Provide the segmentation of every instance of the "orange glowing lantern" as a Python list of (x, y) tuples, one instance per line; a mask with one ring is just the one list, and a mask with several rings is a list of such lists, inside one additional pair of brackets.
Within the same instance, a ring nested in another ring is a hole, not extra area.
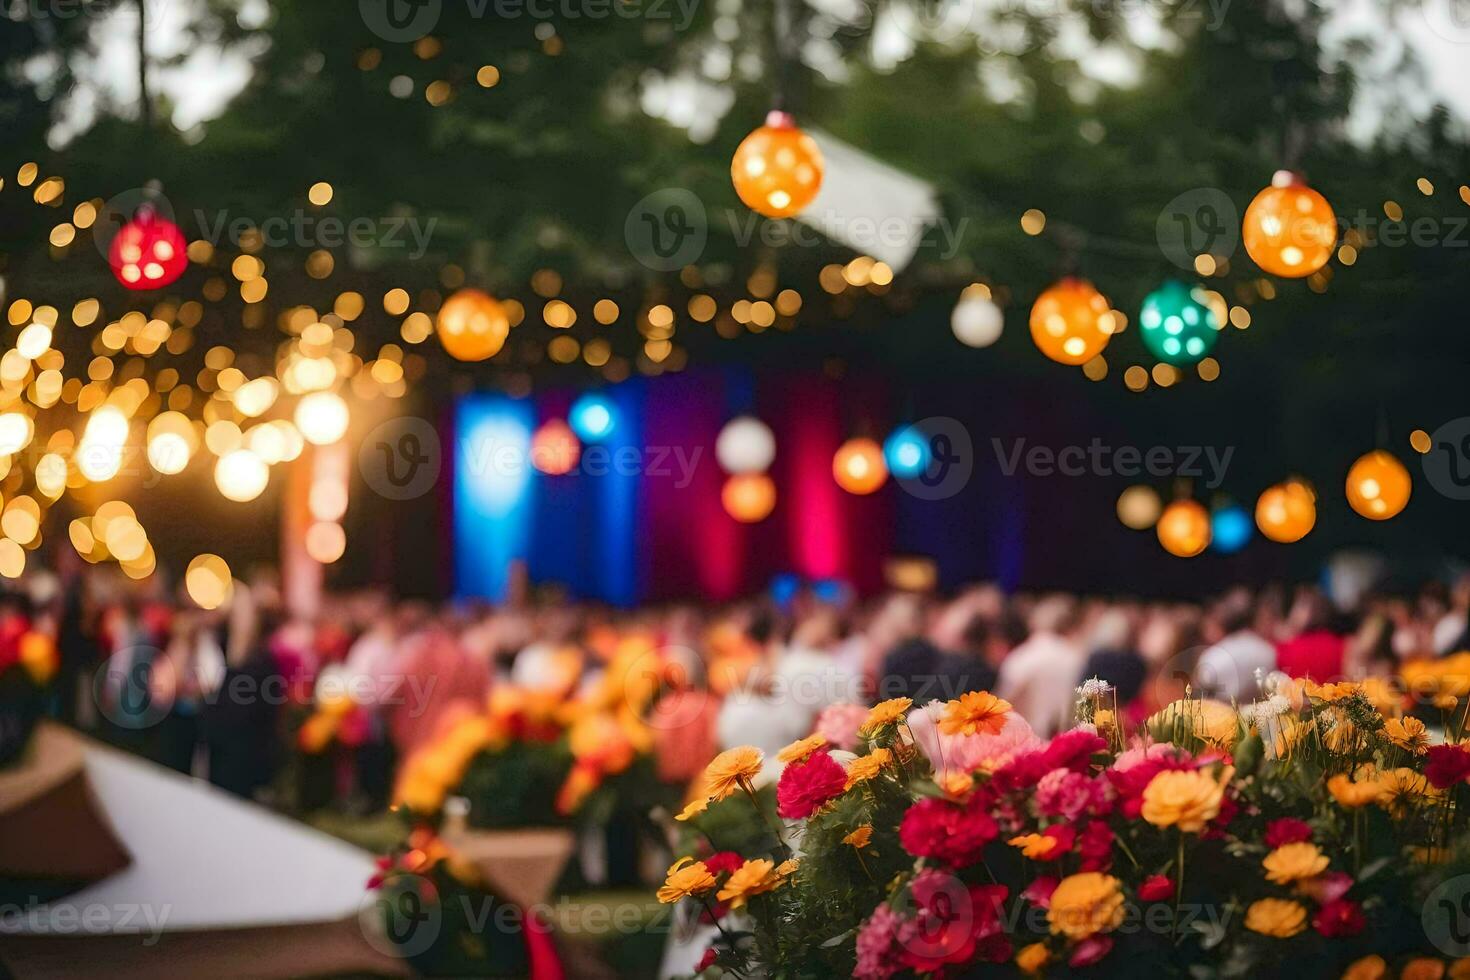
[(811, 203), (821, 186), (824, 170), (823, 156), (815, 140), (795, 125), (791, 115), (773, 110), (767, 117), (765, 125), (754, 130), (741, 142), (733, 157), (731, 167), (732, 182), (739, 197), (749, 208), (769, 218), (785, 218), (797, 214)]
[(542, 425), (533, 435), (530, 452), (532, 465), (542, 473), (555, 476), (563, 475), (571, 471), (579, 461), (581, 445), (576, 435), (567, 423), (560, 419), (551, 419)]
[(1255, 512), (1257, 525), (1266, 537), (1279, 543), (1293, 543), (1300, 540), (1313, 529), (1316, 520), (1315, 495), (1311, 489), (1299, 481), (1289, 481), (1267, 488), (1258, 499)]
[(443, 304), (438, 313), (437, 332), (442, 345), (449, 354), (458, 360), (473, 362), (487, 359), (501, 350), (509, 331), (509, 319), (501, 304), (481, 290), (466, 288), (458, 291)]
[(145, 206), (117, 232), (108, 248), (108, 261), (118, 281), (129, 290), (144, 290), (162, 288), (175, 282), (187, 268), (186, 241), (177, 224), (157, 214), (151, 207)]
[(1034, 343), (1049, 359), (1070, 365), (1081, 365), (1092, 359), (1107, 346), (1114, 328), (1114, 317), (1107, 299), (1087, 281), (1068, 277), (1044, 291), (1037, 299), (1030, 314), (1030, 328)]
[(868, 438), (861, 437), (847, 440), (834, 455), (833, 468), (834, 477), (839, 486), (851, 493), (859, 495), (871, 494), (880, 488), (887, 479), (888, 472), (881, 448), (877, 442)]
[(1378, 450), (1366, 454), (1357, 459), (1350, 469), (1346, 481), (1346, 494), (1349, 504), (1358, 514), (1373, 520), (1387, 520), (1401, 512), (1409, 500), (1412, 482), (1409, 472), (1401, 462), (1388, 452)]
[(1282, 277), (1299, 278), (1310, 275), (1323, 267), (1331, 256), (1337, 237), (1337, 222), (1332, 208), (1322, 195), (1305, 184), (1298, 174), (1282, 170), (1274, 175), (1270, 186), (1258, 193), (1245, 212), (1242, 228), (1243, 245), (1251, 258), (1263, 271)]
[(1209, 545), (1211, 538), (1211, 526), (1208, 511), (1195, 500), (1176, 500), (1167, 506), (1157, 521), (1156, 530), (1159, 541), (1168, 552), (1178, 557), (1187, 558), (1197, 556)]
[(776, 503), (776, 487), (770, 477), (763, 473), (736, 474), (727, 479), (722, 489), (721, 498), (725, 510), (736, 520), (743, 523), (757, 523), (770, 515)]

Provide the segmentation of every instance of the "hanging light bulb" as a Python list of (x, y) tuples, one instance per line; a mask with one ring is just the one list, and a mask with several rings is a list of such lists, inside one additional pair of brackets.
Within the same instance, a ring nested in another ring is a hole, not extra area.
[(1399, 514), (1407, 504), (1411, 494), (1412, 482), (1409, 472), (1401, 462), (1388, 452), (1378, 450), (1362, 455), (1350, 468), (1346, 481), (1346, 496), (1354, 512), (1373, 520), (1386, 520)]
[(742, 523), (755, 523), (765, 519), (774, 509), (777, 494), (774, 482), (765, 473), (742, 473), (728, 477), (722, 489), (721, 499), (723, 507), (730, 516)]
[(999, 306), (994, 302), (990, 288), (984, 284), (974, 283), (964, 289), (951, 315), (951, 327), (956, 339), (972, 348), (985, 348), (996, 342), (1001, 335), (1004, 323), (1004, 316)]
[(1301, 539), (1312, 530), (1316, 520), (1315, 493), (1301, 481), (1292, 480), (1267, 488), (1258, 499), (1255, 511), (1256, 522), (1265, 537), (1279, 543), (1293, 543)]
[(1087, 281), (1068, 277), (1046, 290), (1037, 298), (1030, 315), (1030, 328), (1033, 340), (1042, 353), (1053, 360), (1070, 365), (1082, 365), (1097, 355), (1107, 346), (1114, 328), (1114, 321), (1108, 300)]
[(1322, 268), (1330, 259), (1337, 237), (1337, 222), (1331, 206), (1321, 194), (1306, 185), (1300, 176), (1290, 171), (1280, 170), (1274, 175), (1270, 186), (1259, 192), (1247, 208), (1242, 221), (1242, 242), (1251, 259), (1265, 272), (1288, 278), (1303, 278)]
[(144, 206), (115, 235), (108, 249), (108, 261), (118, 281), (128, 289), (137, 290), (157, 289), (170, 285), (182, 275), (187, 266), (186, 241), (177, 225), (160, 215), (150, 206)]
[(851, 493), (858, 495), (871, 494), (880, 488), (887, 479), (888, 472), (881, 447), (872, 439), (860, 437), (846, 441), (836, 452), (833, 462), (834, 477), (839, 486)]
[(765, 125), (754, 130), (741, 142), (732, 159), (731, 174), (735, 191), (747, 207), (769, 218), (787, 218), (799, 213), (812, 202), (821, 186), (824, 170), (822, 154), (816, 141), (796, 126), (792, 117), (785, 112), (773, 111), (767, 117)]
[(1178, 557), (1188, 558), (1198, 555), (1209, 545), (1211, 538), (1211, 526), (1209, 516), (1204, 507), (1195, 500), (1176, 500), (1167, 506), (1157, 521), (1156, 530), (1159, 541), (1168, 552)]
[(436, 327), (441, 344), (450, 355), (461, 361), (475, 362), (487, 359), (500, 351), (509, 333), (509, 319), (502, 304), (484, 292), (473, 288), (462, 288), (446, 300), (439, 310)]
[(776, 449), (775, 437), (768, 425), (753, 416), (746, 415), (730, 420), (721, 430), (716, 441), (715, 451), (717, 460), (726, 472), (732, 474), (761, 473), (768, 469), (774, 460)]

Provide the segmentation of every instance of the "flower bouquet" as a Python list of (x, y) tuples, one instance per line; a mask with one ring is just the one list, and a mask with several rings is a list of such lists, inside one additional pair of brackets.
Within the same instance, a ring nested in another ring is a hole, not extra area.
[[(1463, 714), (1449, 717), (1437, 745), (1401, 699), (1372, 684), (1316, 685), (1280, 679), (1259, 703), (1237, 706), (1188, 699), (1167, 707), (1138, 730), (1126, 731), (1107, 685), (1093, 680), (1079, 690), (1078, 727), (1042, 742), (1002, 699), (982, 691), (916, 710), (903, 698), (876, 705), (864, 721), (855, 752), (837, 751), (819, 734), (784, 748), (776, 794), (781, 825), (768, 826), (764, 852), (721, 853), (718, 839), (672, 867), (659, 900), (696, 903), (721, 927), (701, 966), (702, 975), (871, 978), (967, 975), (1237, 977), (1470, 977), (1470, 882), (1464, 844), (1470, 763)], [(713, 762), (700, 793), (679, 817), (695, 827), (727, 826), (732, 808), (752, 823), (765, 823), (750, 788), (763, 760), (755, 749), (736, 749)]]
[(391, 854), (379, 859), (379, 872), (367, 883), (373, 899), (364, 905), (364, 928), (370, 939), (408, 961), (420, 976), (522, 977), (531, 972), (533, 956), (547, 956), (547, 930), (537, 922), (535, 929), (523, 921), (524, 910), (492, 893), (475, 863), (463, 859), (428, 827), (420, 826), (408, 834), (403, 844)]

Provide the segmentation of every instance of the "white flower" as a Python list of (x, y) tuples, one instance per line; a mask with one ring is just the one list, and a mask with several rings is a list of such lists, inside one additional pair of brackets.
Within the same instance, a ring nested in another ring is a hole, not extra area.
[(1105, 681), (1095, 676), (1085, 681), (1076, 691), (1084, 698), (1100, 698), (1112, 690), (1112, 685)]

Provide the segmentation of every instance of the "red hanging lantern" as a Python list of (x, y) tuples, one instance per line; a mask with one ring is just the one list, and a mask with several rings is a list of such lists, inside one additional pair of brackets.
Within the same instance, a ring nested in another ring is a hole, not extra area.
[(117, 279), (124, 287), (134, 290), (148, 290), (166, 287), (180, 278), (187, 266), (187, 243), (178, 226), (149, 207), (144, 206), (119, 230), (109, 246), (108, 261)]

